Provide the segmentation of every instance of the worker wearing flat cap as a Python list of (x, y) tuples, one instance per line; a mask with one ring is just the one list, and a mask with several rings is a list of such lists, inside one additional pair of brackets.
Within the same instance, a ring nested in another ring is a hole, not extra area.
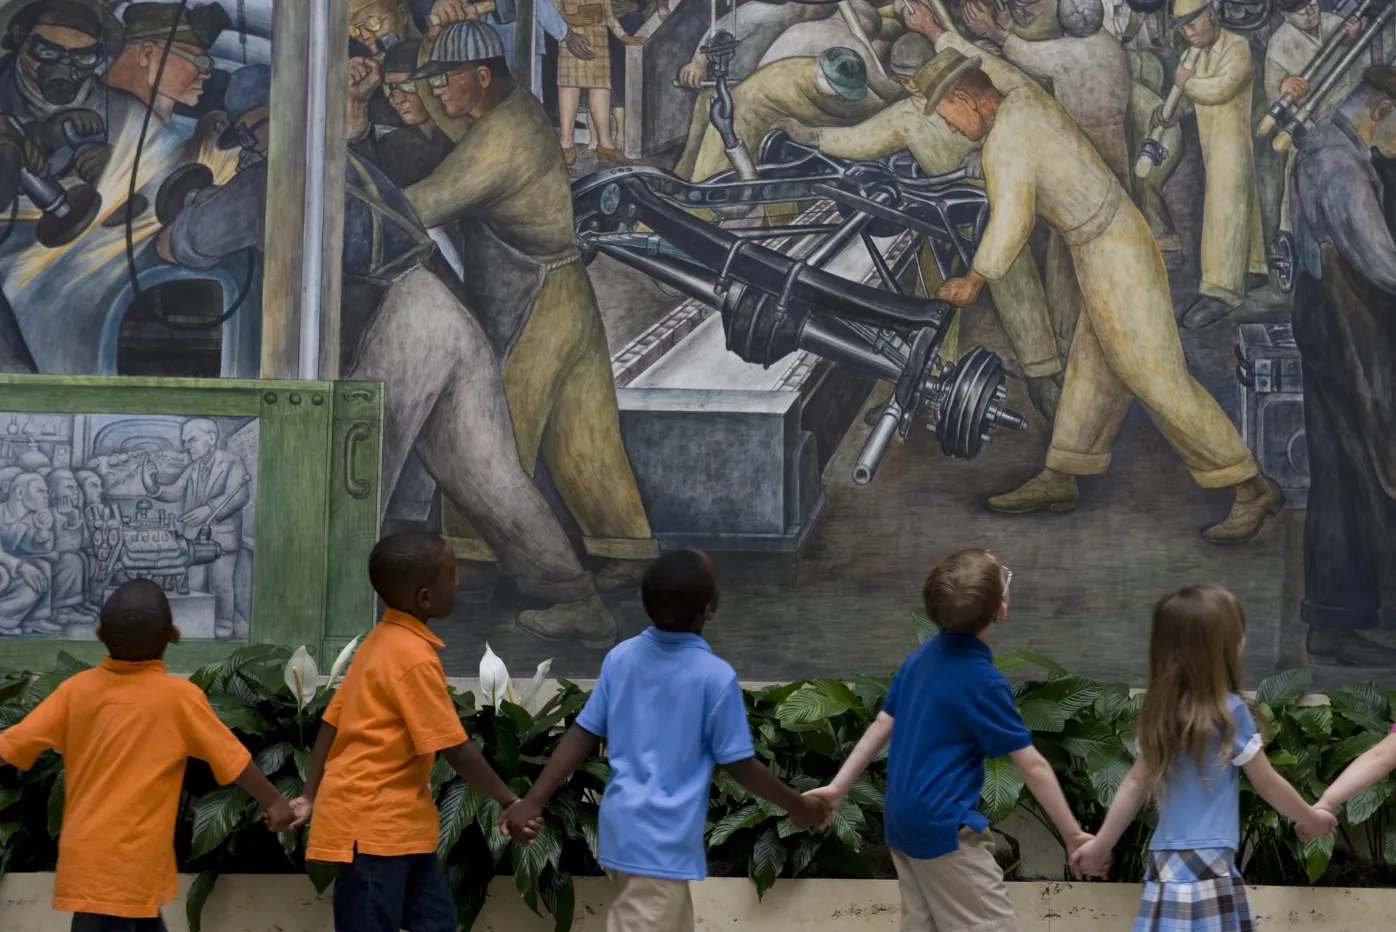
[(169, 123), (177, 103), (192, 107), (199, 103), (205, 83), (213, 73), (214, 63), (209, 51), (221, 33), (232, 26), (228, 13), (217, 2), (190, 7), (181, 12), (179, 4), (148, 2), (131, 4), (124, 12), (125, 44), (104, 78), (109, 86), (127, 93), (143, 106), (154, 97), (152, 106), (155, 117)]
[[(427, 227), (459, 222), (466, 291), (502, 362), (503, 381), (523, 467), (532, 474), (541, 454), (565, 505), (581, 527), (586, 552), (609, 561), (596, 573), (596, 588), (603, 593), (635, 587), (658, 551), (621, 439), (617, 399), (605, 330), (588, 275), (576, 246), (568, 169), (547, 113), (538, 99), (511, 79), (498, 35), (487, 24), (467, 20), (444, 27), (433, 41), (428, 62), (411, 76), (454, 117), (470, 114), (477, 121), (430, 177), (406, 189), (408, 200)], [(597, 645), (614, 638), (614, 623), (606, 613), (581, 606), (547, 616), (526, 612), (519, 625), (539, 637), (578, 638)], [(443, 516), (443, 530), (460, 558), (493, 563), (495, 555), (458, 515)]]
[[(798, 142), (815, 146), (832, 156), (861, 160), (878, 158), (907, 149), (926, 173), (933, 175), (953, 171), (968, 159), (976, 161), (980, 143), (953, 131), (936, 112), (926, 113), (927, 96), (938, 74), (931, 61), (936, 53), (928, 40), (915, 32), (898, 37), (891, 50), (890, 70), (909, 95), (866, 120), (852, 126), (813, 128), (785, 120), (777, 125)], [(1001, 278), (988, 286), (1016, 359), (1023, 370), (1033, 403), (1048, 422), (1054, 417), (1064, 363), (1048, 318), (1043, 288), (1030, 250), (1024, 248)], [(922, 255), (922, 275), (932, 292), (940, 283), (939, 269), (932, 256)], [(954, 362), (956, 332), (943, 342), (942, 357)], [(953, 329), (958, 331), (958, 314)]]
[(1358, 86), (1298, 141), (1293, 176), (1292, 209), (1298, 269), (1292, 318), (1294, 338), (1303, 359), (1303, 396), (1310, 483), (1304, 530), (1304, 594), (1300, 616), (1308, 625), (1307, 650), (1316, 661), (1363, 667), (1396, 665), (1396, 652), (1363, 635), (1396, 622), (1396, 464), (1396, 387), (1396, 251), (1382, 183), (1373, 164), (1373, 148), (1385, 159), (1396, 158), (1396, 68), (1379, 66), (1366, 69)]
[[(1223, 28), (1211, 0), (1174, 0), (1174, 21), (1192, 48), (1175, 70), (1174, 83), (1183, 89), (1184, 102), (1196, 112), (1206, 178), (1201, 249), (1201, 280), (1198, 297), (1182, 315), (1184, 328), (1203, 328), (1228, 316), (1243, 301), (1247, 292), (1268, 283), (1268, 268), (1255, 178), (1252, 124), (1253, 64), (1248, 39)], [(1170, 123), (1180, 119), (1184, 109), (1179, 107)]]
[(1175, 322), (1166, 269), (1147, 224), (1103, 159), (1061, 107), (1038, 85), (1026, 84), (1004, 95), (972, 59), (951, 50), (936, 55), (926, 101), (956, 131), (983, 144), (981, 161), (991, 213), (968, 275), (945, 282), (937, 296), (961, 307), (973, 302), (986, 282), (1000, 280), (1026, 244), (1038, 217), (1061, 235), (1069, 250), (1083, 296), (1083, 310), (1074, 335), (1045, 469), (1016, 490), (988, 499), (988, 508), (1005, 514), (1074, 510), (1078, 500), (1076, 476), (1101, 474), (1107, 469), (1115, 436), (1133, 400), (1138, 399), (1184, 462), (1197, 484), (1206, 488), (1233, 487), (1234, 503), (1226, 520), (1203, 531), (1204, 540), (1223, 544), (1252, 538), (1284, 502), (1277, 486), (1260, 474), (1259, 466), (1219, 403), (1189, 374)]

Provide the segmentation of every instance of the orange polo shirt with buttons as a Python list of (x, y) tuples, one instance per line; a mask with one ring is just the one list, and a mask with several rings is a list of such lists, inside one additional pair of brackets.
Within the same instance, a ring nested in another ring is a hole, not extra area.
[(201, 689), (184, 679), (167, 674), (163, 661), (128, 662), (105, 658), (98, 667), (73, 675), (15, 725), (0, 734), (0, 759), (27, 770), (45, 750), (54, 749), (63, 756), (66, 800), (61, 832), (53, 904), (55, 911), (93, 913), (129, 919), (154, 918), (177, 891), (174, 837), (181, 788), (189, 756), (206, 761), (220, 784), (232, 783), (252, 761), (249, 753), (234, 734), (219, 721)]
[(356, 852), (382, 857), (434, 853), (438, 844), (439, 816), (428, 785), (437, 752), (462, 744), (468, 738), (450, 696), (438, 651), (444, 645), (421, 620), (390, 608), (361, 644), (342, 683), (324, 713), (323, 720), (337, 729), (316, 797), (306, 856), (310, 860), (333, 863), (351, 863)]

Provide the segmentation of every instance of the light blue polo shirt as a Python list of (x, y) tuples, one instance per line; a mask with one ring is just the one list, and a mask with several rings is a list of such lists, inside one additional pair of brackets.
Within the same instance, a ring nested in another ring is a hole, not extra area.
[(733, 667), (713, 654), (708, 644), (698, 635), (663, 631), (653, 627), (618, 645), (606, 655), (597, 684), (575, 724), (607, 741), (610, 774), (600, 809), (599, 826), (600, 865), (608, 869), (636, 875), (677, 880), (703, 880), (707, 874), (703, 836), (714, 766), (755, 757), (743, 696)]
[(1204, 758), (1201, 769), (1195, 757), (1184, 754), (1177, 762), (1158, 800), (1158, 823), (1150, 842), (1150, 850), (1240, 849), (1239, 811), (1240, 770), (1263, 749), (1264, 740), (1245, 701), (1233, 693), (1228, 698), (1228, 706), (1236, 727), (1229, 747), (1223, 749), (1218, 739)]

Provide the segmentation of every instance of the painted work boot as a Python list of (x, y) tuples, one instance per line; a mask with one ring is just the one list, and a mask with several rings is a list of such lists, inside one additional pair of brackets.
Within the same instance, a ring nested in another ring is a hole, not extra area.
[(522, 631), (545, 640), (579, 640), (587, 649), (608, 649), (617, 642), (618, 629), (614, 618), (599, 597), (593, 594), (581, 600), (555, 604), (546, 609), (522, 611), (515, 622)]
[(1023, 514), (1045, 509), (1055, 512), (1068, 512), (1074, 510), (1079, 502), (1076, 477), (1050, 469), (1044, 470), (1013, 491), (991, 497), (986, 500), (986, 507), (992, 511), (1005, 514)]
[(1225, 544), (1244, 542), (1255, 538), (1269, 518), (1280, 514), (1284, 506), (1284, 496), (1276, 483), (1267, 477), (1259, 475), (1236, 486), (1233, 504), (1227, 517), (1221, 522), (1203, 530), (1201, 536), (1210, 543)]

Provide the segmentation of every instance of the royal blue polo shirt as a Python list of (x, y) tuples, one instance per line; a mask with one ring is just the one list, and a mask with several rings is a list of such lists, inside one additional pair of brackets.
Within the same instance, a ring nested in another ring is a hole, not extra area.
[(735, 671), (696, 634), (663, 631), (653, 627), (613, 648), (605, 658), (597, 684), (576, 722), (581, 728), (606, 739), (610, 773), (600, 809), (599, 828), (600, 864), (605, 868), (634, 875), (680, 880), (701, 880), (707, 875), (703, 832), (715, 764), (728, 764), (755, 756), (743, 698)]
[(1000, 757), (1029, 747), (1032, 739), (1015, 706), (1010, 685), (993, 664), (991, 648), (977, 637), (943, 631), (909, 656), (894, 678), (882, 709), (894, 719), (889, 757), (884, 819), (887, 844), (913, 858), (931, 859), (956, 851), (961, 827), (984, 832), (989, 821), (976, 809), (983, 785), (986, 759)]

